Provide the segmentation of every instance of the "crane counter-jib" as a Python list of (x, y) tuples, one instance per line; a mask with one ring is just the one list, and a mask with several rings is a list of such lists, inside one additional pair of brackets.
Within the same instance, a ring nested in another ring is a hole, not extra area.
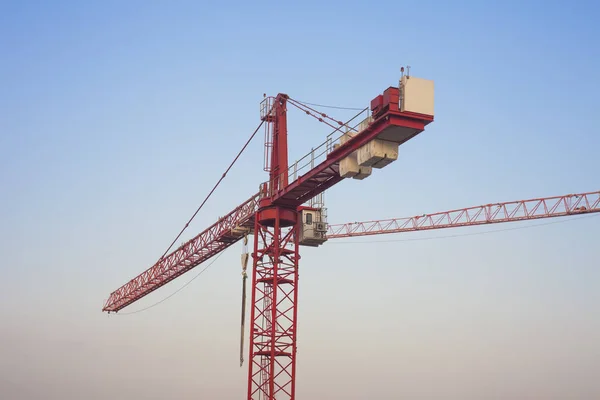
[(395, 111), (390, 109), (376, 119), (372, 120), (365, 129), (352, 136), (348, 140), (334, 148), (327, 156), (325, 160), (277, 192), (272, 194), (272, 203), (279, 205), (284, 205), (290, 207), (297, 207), (344, 179), (340, 172), (340, 162), (372, 141), (382, 138), (386, 141), (400, 145), (424, 131), (426, 125), (433, 121), (433, 116), (408, 112)]

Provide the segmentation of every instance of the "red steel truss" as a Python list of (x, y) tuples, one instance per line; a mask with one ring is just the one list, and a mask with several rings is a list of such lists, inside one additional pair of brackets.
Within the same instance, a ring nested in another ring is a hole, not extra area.
[(584, 193), (491, 204), (411, 217), (330, 225), (326, 236), (330, 239), (337, 238), (383, 234), (479, 225), (575, 215), (600, 212), (600, 191)]
[(244, 236), (243, 232), (234, 228), (252, 228), (254, 214), (258, 207), (259, 194), (256, 194), (205, 230), (160, 260), (154, 265), (112, 293), (103, 307), (103, 311), (116, 312), (145, 296), (207, 260), (234, 244)]
[(267, 149), (266, 160), (270, 178), (268, 185), (261, 187), (259, 210), (255, 213), (253, 264), (252, 298), (247, 399), (273, 400), (294, 399), (295, 393), (296, 338), (297, 311), (298, 245), (299, 218), (295, 207), (276, 206), (272, 202), (272, 194), (288, 186), (287, 111), (287, 95), (279, 94), (275, 99), (266, 99), (267, 107), (261, 118), (266, 122), (265, 127), (266, 132), (271, 134), (272, 149)]
[(287, 228), (282, 228), (285, 223), (281, 209), (276, 207), (272, 229), (260, 223), (259, 218), (255, 219), (255, 233), (253, 259), (253, 282), (250, 337), (251, 346), (249, 350), (250, 360), (248, 376), (248, 399), (293, 399), (295, 391), (297, 300), (298, 261), (299, 257), (298, 246), (298, 222)]

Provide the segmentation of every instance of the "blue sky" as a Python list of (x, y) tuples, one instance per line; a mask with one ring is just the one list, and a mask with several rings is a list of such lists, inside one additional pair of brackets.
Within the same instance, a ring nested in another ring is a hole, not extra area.
[[(598, 103), (600, 59), (599, 7), (592, 2), (451, 2), (376, 2), (231, 3), (111, 1), (96, 3), (2, 2), (0, 18), (0, 181), (2, 185), (0, 237), (0, 342), (0, 397), (15, 399), (195, 398), (205, 396), (231, 399), (244, 397), (247, 369), (237, 366), (241, 244), (228, 250), (202, 277), (161, 305), (133, 316), (107, 316), (99, 311), (110, 292), (155, 262), (259, 123), (261, 95), (282, 92), (303, 101), (362, 108), (384, 89), (397, 83), (400, 65), (411, 65), (411, 74), (436, 81), (436, 119), (423, 134), (400, 148), (399, 160), (364, 181), (345, 181), (325, 194), (330, 223), (405, 216), (507, 200), (598, 190)], [(600, 369), (600, 345), (598, 218), (592, 217), (537, 227), (535, 223), (512, 224), (526, 229), (434, 240), (361, 244), (356, 240), (303, 250), (300, 301), (298, 396), (309, 398), (554, 398), (600, 398), (600, 387), (592, 371)], [(187, 232), (187, 239), (251, 195), (266, 177), (262, 169), (262, 139), (259, 135)], [(290, 160), (298, 158), (323, 140), (329, 130), (299, 113), (289, 113)], [(192, 277), (185, 276), (134, 305), (132, 311), (162, 300)], [(498, 226), (395, 236), (402, 240), (505, 229)], [(352, 113), (327, 110), (342, 120)]]

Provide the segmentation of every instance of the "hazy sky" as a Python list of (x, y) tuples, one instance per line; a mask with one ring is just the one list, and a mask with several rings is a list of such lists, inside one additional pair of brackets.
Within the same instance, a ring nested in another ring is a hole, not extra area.
[[(155, 262), (258, 124), (261, 95), (282, 92), (302, 101), (362, 108), (387, 87), (398, 83), (400, 65), (411, 65), (411, 74), (436, 81), (435, 120), (422, 135), (401, 147), (398, 161), (363, 181), (345, 181), (326, 193), (330, 223), (407, 216), (491, 202), (600, 190), (598, 178), (600, 63), (599, 6), (591, 2), (385, 2), (214, 2), (2, 2), (0, 9), (0, 303), (0, 398), (9, 400), (240, 399), (245, 397), (247, 366), (238, 367), (241, 243), (231, 248), (203, 275), (166, 302), (137, 315), (106, 315), (100, 310), (109, 293)], [(297, 395), (299, 399), (600, 399), (600, 247), (600, 217), (589, 217), (536, 227), (536, 222), (330, 242), (318, 249), (302, 247)], [(263, 138), (260, 134), (186, 233), (188, 239), (255, 192), (266, 176), (262, 169)], [(329, 130), (298, 112), (289, 114), (290, 159), (296, 159), (322, 141)], [(122, 311), (136, 311), (167, 297), (195, 275), (193, 271)], [(338, 118), (348, 118), (350, 111), (328, 110)], [(423, 240), (452, 234), (459, 237)]]

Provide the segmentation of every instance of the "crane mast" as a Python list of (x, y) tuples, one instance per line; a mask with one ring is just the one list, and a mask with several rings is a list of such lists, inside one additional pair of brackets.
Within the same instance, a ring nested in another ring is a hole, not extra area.
[(287, 95), (279, 94), (275, 98), (267, 97), (263, 102), (261, 117), (265, 124), (265, 138), (271, 138), (272, 148), (266, 144), (265, 150), (271, 150), (270, 159), (267, 151), (265, 158), (268, 162), (265, 169), (269, 172), (269, 183), (261, 185), (259, 207), (254, 219), (254, 248), (252, 254), (253, 259), (248, 382), (248, 399), (293, 398), (295, 393), (297, 290), (299, 250), (298, 235), (298, 216), (295, 206), (277, 205), (272, 202), (273, 195), (286, 187), (288, 183), (287, 112)]

